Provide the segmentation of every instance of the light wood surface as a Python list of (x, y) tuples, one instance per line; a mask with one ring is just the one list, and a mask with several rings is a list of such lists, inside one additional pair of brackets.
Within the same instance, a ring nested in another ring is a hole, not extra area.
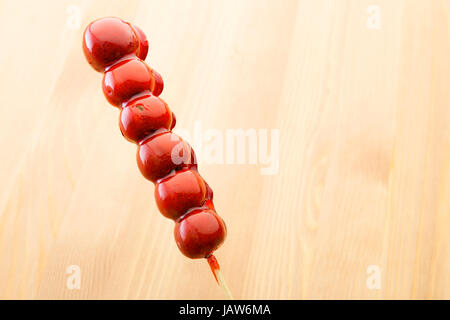
[[(222, 132), (230, 128), (280, 129), (279, 170), (276, 175), (260, 175), (260, 165), (200, 164), (200, 172), (214, 189), (216, 208), (228, 225), (228, 238), (216, 255), (235, 298), (252, 299), (361, 298), (418, 299), (450, 299), (450, 0), (352, 0), (158, 1), (7, 1), (0, 1), (0, 62), (2, 95), (0, 125), (1, 160), (0, 179), (0, 299), (77, 299), (81, 298), (156, 299), (223, 299), (204, 260), (189, 260), (180, 254), (173, 239), (173, 223), (158, 214), (153, 197), (153, 185), (141, 176), (135, 162), (135, 146), (123, 140), (118, 128), (118, 110), (108, 105), (101, 91), (101, 76), (86, 64), (81, 48), (82, 31), (91, 20), (105, 16), (118, 16), (139, 25), (150, 38), (149, 64), (162, 74), (166, 84), (162, 97), (177, 115), (177, 127), (192, 130), (196, 122)], [(80, 290), (67, 288), (68, 266), (80, 266), (81, 282)], [(382, 286), (377, 290), (367, 286), (371, 264), (379, 267)], [(378, 5), (381, 22), (379, 30), (367, 24), (371, 16), (370, 5)], [(77, 14), (82, 18), (77, 28)]]

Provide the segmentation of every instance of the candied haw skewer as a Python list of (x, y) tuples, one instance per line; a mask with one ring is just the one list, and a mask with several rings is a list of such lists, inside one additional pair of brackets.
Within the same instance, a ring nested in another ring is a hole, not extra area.
[(220, 268), (213, 253), (223, 242), (227, 233), (225, 223), (216, 212), (213, 203), (213, 191), (198, 172), (195, 154), (190, 145), (172, 132), (176, 122), (175, 116), (166, 103), (158, 97), (162, 93), (164, 86), (162, 76), (144, 62), (149, 49), (147, 37), (141, 29), (118, 18), (109, 17), (96, 20), (89, 24), (84, 32), (83, 50), (89, 64), (96, 70), (104, 73), (102, 87), (107, 101), (120, 109), (119, 125), (121, 132), (126, 139), (137, 144), (137, 164), (144, 177), (155, 184), (155, 198), (159, 211), (166, 217), (175, 221), (174, 236), (178, 247), (185, 256), (193, 259), (206, 258), (217, 282), (231, 299), (231, 295), (221, 275)]

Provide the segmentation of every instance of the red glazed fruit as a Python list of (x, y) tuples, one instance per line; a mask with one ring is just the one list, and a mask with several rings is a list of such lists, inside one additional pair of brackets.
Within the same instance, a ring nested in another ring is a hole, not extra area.
[(226, 237), (226, 227), (223, 221), (214, 211), (206, 209), (196, 209), (189, 213), (179, 221), (176, 222), (174, 233), (177, 245), (182, 253), (186, 256), (193, 259), (204, 258), (211, 254), (214, 251), (223, 243)]
[(151, 70), (155, 79), (155, 87), (153, 91), (153, 93), (155, 96), (159, 96), (162, 92), (164, 88), (164, 83), (162, 78), (160, 74), (154, 70), (152, 68)]
[(215, 211), (215, 208), (212, 199), (213, 201), (213, 191), (207, 182), (205, 181), (206, 188), (207, 192), (206, 193), (206, 197), (205, 206), (214, 211)]
[(130, 24), (137, 36), (139, 41), (139, 47), (137, 51), (136, 50), (136, 54), (141, 60), (145, 60), (146, 57), (148, 53), (149, 47), (149, 43), (145, 34), (140, 28), (134, 25)]
[(176, 117), (174, 113), (172, 111), (172, 122), (170, 130), (171, 130), (175, 127), (176, 123)]
[(139, 41), (135, 33), (130, 26), (130, 25), (120, 19), (111, 17), (97, 20), (89, 24), (84, 33), (83, 50), (89, 64), (96, 70), (102, 72), (105, 68), (107, 66), (128, 54), (134, 53), (139, 48)]
[(135, 57), (134, 59), (122, 61), (112, 67), (112, 68), (105, 72), (103, 80), (103, 91), (108, 101), (115, 106), (119, 106), (137, 94), (144, 92), (151, 93), (155, 87), (155, 80), (148, 66), (141, 60)]
[(141, 143), (138, 148), (137, 155), (137, 163), (140, 170), (144, 177), (154, 182), (164, 177), (174, 170), (178, 170), (184, 168), (196, 168), (197, 166), (194, 152), (190, 146), (174, 133), (170, 132), (166, 132), (164, 133), (158, 133)]
[(171, 176), (157, 183), (155, 189), (155, 199), (160, 212), (166, 217), (175, 220), (177, 219), (187, 212), (190, 208), (200, 207), (205, 203), (207, 190), (204, 182), (200, 175), (195, 170), (184, 170), (176, 172), (173, 176)]
[(170, 129), (172, 122), (172, 113), (165, 102), (160, 98), (150, 95), (147, 95), (134, 99), (127, 103), (125, 107), (121, 111), (119, 125), (122, 133), (129, 141), (138, 142), (147, 137), (158, 129)]

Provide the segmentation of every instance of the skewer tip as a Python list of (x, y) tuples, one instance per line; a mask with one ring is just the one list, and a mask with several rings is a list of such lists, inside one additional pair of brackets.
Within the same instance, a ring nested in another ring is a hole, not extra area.
[(221, 288), (225, 295), (228, 299), (233, 300), (233, 297), (220, 271), (220, 267), (216, 258), (213, 254), (211, 254), (207, 257), (206, 258), (208, 263), (214, 276), (217, 283)]

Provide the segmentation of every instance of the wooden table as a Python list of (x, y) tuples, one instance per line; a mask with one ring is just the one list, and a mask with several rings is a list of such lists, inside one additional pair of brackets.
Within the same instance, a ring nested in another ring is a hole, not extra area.
[[(81, 48), (83, 28), (93, 19), (105, 16), (119, 16), (140, 26), (150, 38), (150, 54), (146, 61), (163, 75), (166, 84), (162, 97), (177, 115), (177, 128), (189, 133), (199, 124), (203, 131), (223, 135), (230, 129), (279, 129), (278, 171), (271, 175), (261, 175), (262, 164), (200, 163), (200, 172), (214, 189), (216, 208), (228, 225), (228, 238), (217, 254), (227, 281), (237, 299), (376, 298), (450, 298), (450, 0), (347, 0), (145, 1), (0, 1), (1, 76), (2, 110), (0, 121), (1, 164), (0, 215), (0, 298), (27, 298), (210, 299), (223, 298), (203, 260), (188, 260), (179, 252), (173, 239), (173, 223), (158, 214), (153, 196), (153, 186), (140, 175), (135, 162), (136, 146), (122, 139), (118, 126), (118, 110), (108, 105), (101, 91), (101, 76), (86, 64)], [(80, 287), (71, 282), (76, 274)]]

